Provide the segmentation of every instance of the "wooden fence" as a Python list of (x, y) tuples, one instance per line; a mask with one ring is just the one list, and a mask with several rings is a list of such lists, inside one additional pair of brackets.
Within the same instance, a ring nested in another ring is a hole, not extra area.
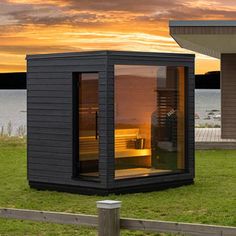
[(14, 209), (4, 208), (0, 208), (0, 218), (7, 218), (25, 220), (30, 220), (44, 222), (49, 222), (63, 224), (71, 224), (81, 226), (87, 226), (94, 227), (98, 228), (98, 236), (116, 236), (120, 235), (120, 229), (134, 230), (138, 230), (150, 232), (171, 233), (194, 236), (236, 236), (236, 227), (217, 226), (213, 225), (195, 224), (188, 223), (170, 222), (150, 220), (137, 219), (121, 218), (119, 216), (120, 202), (107, 200), (109, 201), (101, 201), (97, 202), (98, 216), (79, 214), (64, 213), (43, 211), (30, 210)]

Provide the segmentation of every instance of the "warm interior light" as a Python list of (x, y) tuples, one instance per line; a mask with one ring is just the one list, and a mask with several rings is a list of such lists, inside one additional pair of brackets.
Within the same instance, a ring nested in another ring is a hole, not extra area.
[(115, 174), (116, 178), (125, 178), (158, 174), (165, 174), (184, 170), (184, 155), (185, 139), (184, 132), (185, 128), (184, 117), (185, 103), (184, 92), (184, 68), (157, 66), (116, 65), (115, 68), (115, 160)]

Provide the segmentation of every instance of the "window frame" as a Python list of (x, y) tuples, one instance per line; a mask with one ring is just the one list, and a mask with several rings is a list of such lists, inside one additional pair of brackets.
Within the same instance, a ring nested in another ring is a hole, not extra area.
[[(114, 140), (113, 150), (114, 154), (113, 159), (113, 181), (114, 183), (134, 181), (144, 179), (154, 179), (160, 178), (160, 179), (164, 176), (168, 176), (183, 175), (190, 174), (189, 165), (188, 153), (189, 149), (188, 141), (189, 125), (188, 113), (189, 93), (189, 86), (188, 82), (189, 74), (189, 67), (186, 65), (181, 64), (177, 63), (162, 63), (158, 64), (152, 63), (145, 63), (145, 61), (140, 61), (139, 63), (133, 62), (135, 63), (131, 63), (127, 60), (122, 63), (118, 63), (114, 61), (113, 68), (113, 90), (114, 88), (113, 95), (114, 106), (113, 123), (114, 128), (113, 133), (113, 142)], [(115, 163), (115, 112), (115, 83), (116, 78), (115, 71), (115, 67), (116, 65), (123, 66), (121, 65), (130, 66), (151, 66), (162, 67), (160, 66), (168, 67), (183, 68), (184, 70), (184, 136), (185, 134), (184, 141), (184, 168), (182, 172), (176, 173), (173, 172), (161, 174), (156, 174), (144, 176), (140, 175), (141, 176), (130, 177), (120, 178), (120, 179), (115, 177), (115, 172), (116, 168)]]

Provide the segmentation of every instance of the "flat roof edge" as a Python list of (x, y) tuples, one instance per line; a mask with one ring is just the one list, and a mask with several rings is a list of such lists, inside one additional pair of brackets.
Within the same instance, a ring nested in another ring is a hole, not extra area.
[(230, 20), (232, 21), (224, 20), (205, 20), (207, 21), (201, 20), (196, 20), (190, 21), (192, 20), (186, 21), (170, 20), (169, 22), (169, 26), (172, 27), (207, 27), (236, 27), (236, 20)]
[(57, 58), (75, 57), (92, 56), (109, 56), (107, 55), (114, 56), (135, 56), (142, 57), (140, 56), (151, 57), (159, 56), (174, 57), (179, 57), (183, 58), (185, 57), (189, 58), (193, 58), (196, 56), (193, 54), (173, 53), (165, 52), (152, 52), (132, 51), (121, 51), (105, 50), (107, 51), (102, 50), (100, 51), (92, 51), (72, 52), (58, 53), (44, 54), (40, 54), (26, 55), (26, 60), (33, 59), (38, 59)]
[(107, 51), (105, 50), (101, 50), (99, 51), (89, 51), (71, 52), (54, 53), (38, 54), (27, 54), (26, 56), (26, 60), (31, 59), (38, 59), (55, 58), (71, 57), (82, 56), (91, 56), (89, 55), (103, 56), (107, 55)]

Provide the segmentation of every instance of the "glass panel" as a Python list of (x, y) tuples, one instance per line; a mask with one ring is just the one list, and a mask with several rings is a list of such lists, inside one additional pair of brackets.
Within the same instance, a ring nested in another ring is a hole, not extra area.
[(115, 68), (115, 179), (162, 174), (178, 173), (183, 171), (185, 167), (185, 88), (184, 84), (185, 76), (184, 67), (147, 66), (135, 65), (116, 65)]
[(98, 122), (97, 124), (98, 118), (98, 73), (81, 73), (79, 78), (78, 89), (79, 103), (78, 101), (79, 117), (78, 124), (79, 130), (79, 171), (80, 175), (85, 176), (89, 176), (96, 177), (99, 173), (98, 169), (99, 149)]

